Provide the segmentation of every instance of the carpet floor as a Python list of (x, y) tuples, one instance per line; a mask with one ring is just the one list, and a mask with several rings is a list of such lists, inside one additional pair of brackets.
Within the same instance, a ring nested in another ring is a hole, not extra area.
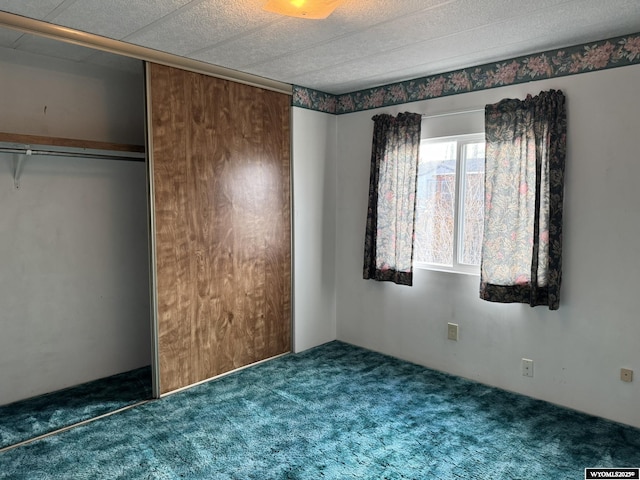
[(213, 381), (37, 441), (0, 454), (0, 478), (13, 479), (310, 479), (418, 479), (463, 480), (516, 479), (556, 480), (584, 478), (584, 467), (640, 467), (640, 430), (455, 377), (339, 342), (332, 342), (302, 353), (284, 356)]
[(43, 395), (0, 406), (0, 449), (90, 419), (151, 398), (151, 367), (146, 367), (111, 376)]

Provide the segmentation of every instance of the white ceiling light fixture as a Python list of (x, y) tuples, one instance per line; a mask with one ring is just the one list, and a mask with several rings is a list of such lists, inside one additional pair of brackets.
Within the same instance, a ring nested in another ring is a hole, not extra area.
[(263, 7), (264, 10), (288, 16), (309, 19), (325, 19), (345, 0), (269, 0)]

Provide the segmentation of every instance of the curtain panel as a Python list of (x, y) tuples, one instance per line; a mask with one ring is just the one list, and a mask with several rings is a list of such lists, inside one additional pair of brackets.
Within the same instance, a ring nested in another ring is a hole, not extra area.
[(374, 128), (372, 147), (368, 206), (365, 240), (363, 278), (381, 281), (389, 281), (402, 285), (412, 285), (413, 246), (415, 223), (415, 211), (418, 165), (422, 115), (413, 113), (401, 113), (396, 117), (386, 114), (373, 116)]
[(559, 296), (561, 280), (563, 195), (566, 148), (566, 126), (565, 97), (561, 91), (550, 90), (535, 97), (529, 95), (525, 100), (509, 99), (485, 107), (486, 152), (485, 157), (485, 214), (481, 269), (480, 297), (487, 301), (507, 303), (527, 303), (532, 306), (545, 305), (554, 310), (559, 308)]

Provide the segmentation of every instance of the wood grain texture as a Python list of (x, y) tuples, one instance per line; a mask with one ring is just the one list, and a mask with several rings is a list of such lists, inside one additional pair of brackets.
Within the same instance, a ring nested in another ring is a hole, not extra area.
[(160, 363), (160, 392), (165, 393), (258, 361), (289, 351), (291, 332), (290, 119), (290, 99), (287, 95), (151, 63), (150, 70), (151, 120), (154, 172), (159, 351)]
[(20, 144), (31, 145), (64, 147), (104, 150), (141, 153), (145, 153), (145, 147), (141, 145), (135, 145), (114, 143), (86, 140), (44, 136), (9, 133), (5, 132), (0, 132), (0, 142), (16, 143)]

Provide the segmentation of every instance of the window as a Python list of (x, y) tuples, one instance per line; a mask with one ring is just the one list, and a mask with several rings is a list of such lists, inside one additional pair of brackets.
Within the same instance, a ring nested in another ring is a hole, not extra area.
[(414, 262), (417, 267), (466, 273), (479, 273), (482, 241), (484, 198), (484, 153), (485, 149), (484, 134), (475, 134), (427, 139), (422, 139), (420, 147), (420, 156), (418, 170)]

